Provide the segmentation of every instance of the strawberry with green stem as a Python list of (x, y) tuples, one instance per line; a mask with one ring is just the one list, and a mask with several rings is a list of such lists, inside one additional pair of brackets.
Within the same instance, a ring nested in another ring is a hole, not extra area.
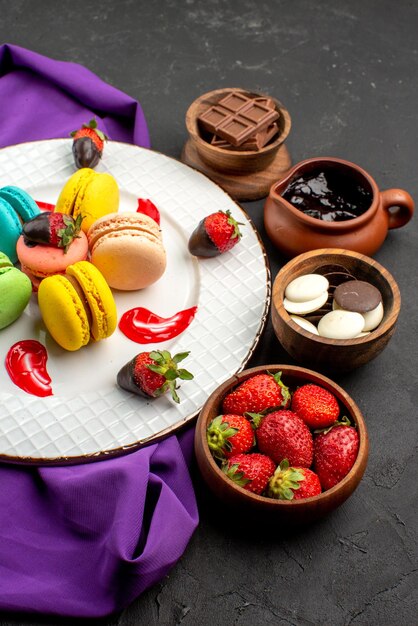
[(275, 464), (268, 456), (255, 452), (247, 454), (237, 454), (231, 457), (223, 464), (222, 469), (226, 476), (238, 485), (251, 492), (259, 495), (263, 493), (268, 483), (276, 468)]
[(225, 412), (242, 414), (247, 413), (261, 413), (267, 410), (282, 409), (289, 407), (291, 399), (291, 395), (288, 388), (281, 380), (281, 371), (274, 374), (268, 372), (254, 375), (243, 382), (225, 396), (223, 403), (223, 411)]
[(117, 379), (118, 385), (127, 390), (148, 398), (157, 398), (170, 391), (171, 396), (176, 403), (181, 402), (177, 393), (178, 386), (177, 379), (184, 380), (189, 380), (193, 379), (193, 374), (186, 370), (178, 367), (178, 364), (186, 358), (190, 353), (188, 352), (179, 353), (173, 356), (166, 350), (159, 351), (155, 350), (148, 352), (142, 352), (137, 355), (118, 372)]
[(99, 162), (102, 157), (104, 143), (108, 138), (98, 127), (96, 119), (94, 118), (87, 124), (83, 124), (79, 130), (74, 131), (69, 135), (73, 137), (72, 151), (75, 163), (77, 168), (94, 168)]
[(226, 414), (216, 416), (210, 423), (207, 428), (206, 435), (209, 448), (213, 456), (218, 459), (228, 458), (236, 454), (248, 452), (254, 444), (254, 432), (251, 423), (243, 415)]
[(57, 212), (45, 211), (23, 224), (22, 230), (24, 238), (26, 243), (39, 244), (59, 248), (63, 248), (65, 254), (73, 240), (80, 237), (80, 232), (83, 216), (79, 215), (75, 220), (70, 216)]
[(352, 426), (350, 421), (346, 416), (340, 421), (336, 422), (333, 426), (322, 431), (316, 431), (317, 435), (314, 438), (314, 454), (313, 465), (314, 471), (318, 474), (323, 490), (327, 490), (333, 487), (347, 475), (353, 466), (357, 458), (359, 447), (359, 436), (356, 428)]
[(207, 216), (201, 221), (193, 232), (189, 239), (188, 247), (191, 254), (200, 257), (214, 257), (230, 250), (238, 243), (242, 235), (239, 226), (242, 225), (233, 218), (229, 210), (225, 211), (218, 211)]
[(269, 480), (265, 495), (276, 499), (287, 500), (297, 500), (312, 497), (320, 494), (322, 490), (319, 478), (313, 471), (305, 467), (291, 467), (288, 460), (284, 458)]

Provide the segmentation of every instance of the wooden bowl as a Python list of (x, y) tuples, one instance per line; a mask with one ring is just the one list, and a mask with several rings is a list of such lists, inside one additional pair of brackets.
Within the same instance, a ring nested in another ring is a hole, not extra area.
[[(202, 95), (191, 104), (186, 114), (186, 125), (192, 146), (197, 152), (201, 160), (211, 168), (224, 174), (236, 174), (241, 175), (266, 169), (273, 161), (280, 147), (288, 136), (291, 126), (291, 120), (288, 112), (279, 101), (272, 97), (235, 88), (222, 88)], [(259, 150), (242, 151), (230, 150), (212, 145), (210, 141), (210, 134), (206, 134), (199, 126), (198, 117), (210, 107), (217, 104), (223, 97), (232, 92), (254, 97), (268, 97), (272, 99), (280, 116), (277, 121), (279, 128), (279, 133), (275, 139)]]
[[(343, 503), (357, 487), (365, 471), (368, 455), (368, 437), (366, 425), (360, 409), (347, 393), (338, 385), (323, 375), (302, 367), (286, 365), (265, 365), (252, 368), (233, 376), (217, 388), (209, 397), (200, 411), (195, 432), (195, 453), (199, 469), (204, 480), (213, 493), (228, 505), (244, 511), (248, 517), (285, 524), (303, 524), (312, 522), (326, 515)], [(360, 442), (358, 456), (352, 468), (345, 478), (332, 488), (315, 497), (290, 501), (278, 500), (254, 494), (236, 484), (225, 475), (215, 461), (208, 447), (206, 433), (209, 423), (218, 415), (222, 413), (222, 401), (226, 394), (249, 377), (266, 371), (273, 372), (282, 371), (282, 381), (292, 390), (304, 383), (314, 383), (326, 388), (336, 396), (341, 408), (341, 414), (345, 414), (357, 428)]]
[[(350, 371), (369, 362), (380, 354), (387, 344), (394, 332), (400, 310), (401, 300), (399, 289), (394, 279), (388, 271), (376, 261), (371, 258), (356, 252), (335, 248), (325, 248), (304, 253), (289, 261), (279, 272), (274, 281), (273, 287), (271, 315), (275, 334), (286, 351), (298, 362), (318, 370), (331, 373)], [(302, 275), (312, 273), (323, 273), (326, 265), (342, 265), (354, 278), (372, 283), (380, 292), (383, 300), (384, 316), (380, 325), (366, 336), (347, 340), (337, 340), (320, 337), (305, 330), (292, 320), (289, 314), (283, 307), (284, 292), (288, 284), (294, 279)]]

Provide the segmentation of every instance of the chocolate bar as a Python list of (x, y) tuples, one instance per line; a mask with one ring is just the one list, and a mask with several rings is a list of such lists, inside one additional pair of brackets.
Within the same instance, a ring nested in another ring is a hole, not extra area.
[(245, 151), (255, 151), (259, 150), (271, 141), (271, 139), (279, 132), (278, 124), (274, 121), (270, 126), (266, 127), (247, 139), (245, 142), (238, 146), (233, 146), (227, 141), (214, 134), (211, 140), (211, 145), (228, 150)]
[(218, 105), (224, 108), (233, 113), (237, 113), (241, 110), (253, 100), (249, 97), (243, 94), (235, 92), (232, 92), (219, 101)]
[(218, 104), (211, 107), (197, 118), (203, 127), (208, 131), (217, 135), (227, 141), (235, 147), (240, 146), (250, 137), (269, 126), (279, 117), (279, 113), (275, 109), (268, 106), (263, 102), (264, 98), (260, 98), (256, 99), (247, 97), (244, 94), (232, 92), (220, 100)]
[(269, 97), (257, 97), (253, 99), (259, 103), (264, 105), (265, 106), (274, 110), (275, 110), (275, 103), (273, 99)]

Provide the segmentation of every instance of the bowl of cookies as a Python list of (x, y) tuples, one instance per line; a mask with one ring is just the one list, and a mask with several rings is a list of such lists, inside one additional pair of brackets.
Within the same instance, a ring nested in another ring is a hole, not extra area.
[(278, 340), (295, 361), (324, 372), (346, 372), (368, 363), (382, 352), (394, 333), (400, 310), (401, 300), (399, 289), (395, 279), (383, 266), (373, 259), (357, 252), (335, 248), (325, 248), (307, 252), (297, 256), (282, 267), (274, 280), (271, 311), (273, 327)]
[(195, 454), (202, 477), (210, 490), (228, 506), (245, 511), (246, 515), (285, 524), (302, 524), (312, 522), (328, 514), (350, 497), (359, 484), (367, 465), (368, 449), (368, 436), (364, 417), (354, 400), (337, 384), (325, 376), (304, 367), (274, 364), (251, 368), (233, 376), (218, 387), (209, 397), (200, 411), (195, 432)]

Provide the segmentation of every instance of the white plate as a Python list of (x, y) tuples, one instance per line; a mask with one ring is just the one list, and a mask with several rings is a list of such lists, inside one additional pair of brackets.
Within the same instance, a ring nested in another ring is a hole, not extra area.
[[(137, 197), (150, 198), (161, 211), (161, 225), (168, 261), (166, 273), (156, 284), (142, 291), (115, 294), (119, 317), (131, 307), (142, 306), (165, 318), (194, 305), (199, 309), (189, 328), (175, 339), (161, 343), (142, 345), (132, 342), (118, 330), (109, 338), (73, 353), (61, 349), (45, 332), (35, 295), (20, 319), (0, 333), (0, 457), (19, 462), (65, 462), (77, 460), (93, 460), (98, 457), (129, 451), (175, 430), (194, 417), (208, 396), (218, 385), (243, 368), (253, 352), (265, 323), (270, 303), (270, 275), (264, 249), (248, 216), (224, 191), (200, 173), (173, 159), (149, 150), (116, 142), (109, 142), (97, 171), (108, 171), (117, 179), (121, 192), (120, 210), (137, 210)], [(28, 191), (36, 200), (55, 203), (62, 185), (75, 170), (71, 150), (71, 140), (63, 139), (22, 144), (0, 150), (0, 186), (17, 185)], [(183, 382), (179, 390), (180, 405), (167, 396), (151, 401), (119, 389), (115, 383), (118, 370), (137, 353), (153, 348), (174, 352), (191, 351), (182, 366), (194, 374), (194, 380)], [(12, 383), (4, 366), (5, 356), (14, 342), (30, 338), (37, 339), (46, 346), (48, 353), (47, 369), (52, 379), (53, 396), (40, 398), (26, 393)], [(243, 225), (241, 242), (227, 253), (216, 258), (199, 260), (188, 253), (188, 238), (199, 221), (208, 214), (219, 209), (228, 210)]]

